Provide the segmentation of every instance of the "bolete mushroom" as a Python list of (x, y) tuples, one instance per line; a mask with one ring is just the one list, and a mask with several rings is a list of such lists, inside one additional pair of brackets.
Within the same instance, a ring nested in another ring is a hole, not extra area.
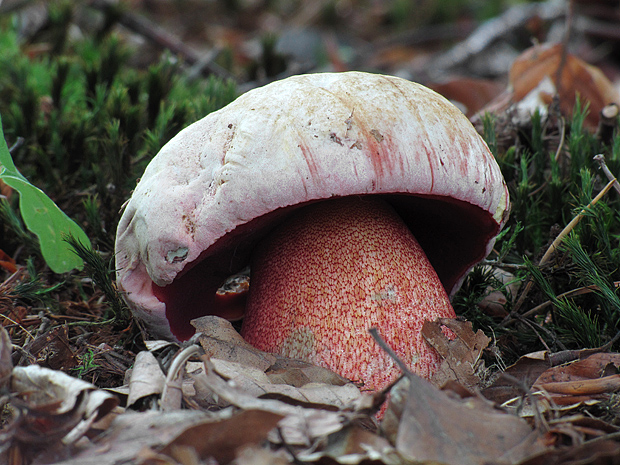
[(249, 297), (241, 334), (256, 347), (322, 365), (377, 390), (395, 378), (399, 370), (367, 334), (373, 325), (404, 360), (422, 376), (430, 376), (438, 365), (438, 355), (423, 342), (420, 332), (424, 320), (455, 316), (448, 297), (456, 292), (466, 273), (489, 253), (508, 213), (508, 190), (492, 154), (465, 116), (444, 98), (423, 86), (399, 78), (358, 72), (294, 76), (248, 92), (224, 108), (187, 127), (171, 140), (149, 164), (125, 209), (118, 228), (116, 244), (117, 283), (133, 311), (155, 335), (186, 341), (194, 332), (189, 320), (209, 313), (233, 320), (244, 316), (245, 308), (218, 298), (216, 291), (226, 278), (251, 262), (252, 270)]

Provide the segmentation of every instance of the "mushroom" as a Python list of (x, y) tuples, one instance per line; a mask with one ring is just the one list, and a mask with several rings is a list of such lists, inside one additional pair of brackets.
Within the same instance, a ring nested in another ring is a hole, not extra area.
[[(224, 108), (187, 127), (162, 148), (145, 171), (123, 213), (116, 238), (117, 283), (134, 315), (141, 319), (154, 335), (185, 341), (195, 333), (190, 320), (210, 313), (231, 320), (243, 318), (242, 336), (256, 347), (325, 366), (372, 389), (380, 389), (396, 377), (399, 370), (367, 334), (373, 325), (414, 371), (428, 378), (439, 365), (438, 355), (424, 343), (420, 334), (423, 321), (455, 316), (448, 297), (455, 293), (468, 271), (489, 253), (510, 209), (507, 188), (495, 159), (465, 116), (444, 98), (425, 87), (400, 78), (357, 72), (298, 75), (249, 91)], [(252, 271), (247, 305), (216, 294), (223, 281), (250, 263)]]

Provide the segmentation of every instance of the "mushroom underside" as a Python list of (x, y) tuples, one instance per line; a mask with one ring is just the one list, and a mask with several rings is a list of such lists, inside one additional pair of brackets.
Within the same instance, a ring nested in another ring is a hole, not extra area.
[[(166, 315), (172, 334), (180, 340), (186, 340), (194, 334), (190, 321), (203, 315), (215, 315), (232, 320), (242, 318), (245, 310), (243, 301), (233, 301), (218, 299), (216, 292), (228, 276), (237, 272), (248, 264), (253, 250), (257, 243), (295, 211), (307, 205), (303, 204), (282, 208), (238, 227), (201, 254), (199, 258), (187, 266), (171, 284), (161, 287), (153, 283), (153, 293), (166, 307)], [(418, 241), (448, 294), (453, 294), (467, 270), (486, 256), (488, 245), (497, 234), (499, 226), (488, 212), (481, 208), (463, 201), (433, 196), (401, 194), (379, 196), (391, 205)], [(330, 198), (321, 202), (331, 202)]]
[(252, 255), (252, 283), (242, 327), (242, 335), (247, 342), (260, 349), (328, 368), (370, 390), (381, 390), (400, 375), (400, 369), (394, 361), (371, 337), (368, 328), (376, 328), (381, 336), (414, 372), (428, 379), (440, 365), (439, 355), (424, 342), (421, 332), (424, 321), (455, 317), (449, 298), (424, 252), (411, 232), (389, 204), (378, 197), (346, 197), (308, 206), (295, 212), (258, 243)]

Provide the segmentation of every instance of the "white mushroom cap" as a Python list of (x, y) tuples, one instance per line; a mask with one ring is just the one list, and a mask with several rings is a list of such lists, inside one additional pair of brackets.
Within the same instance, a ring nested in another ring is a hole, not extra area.
[[(506, 219), (509, 208), (509, 193), (494, 157), (465, 116), (442, 96), (424, 87), (400, 78), (357, 72), (297, 75), (248, 92), (224, 108), (187, 127), (162, 148), (146, 169), (121, 218), (116, 238), (117, 283), (135, 314), (158, 336), (172, 336), (165, 306), (170, 316), (172, 300), (183, 296), (197, 303), (202, 292), (212, 292), (212, 286), (245, 265), (257, 234), (296, 205), (332, 197), (373, 194), (392, 195), (389, 199), (414, 232), (450, 294), (454, 293), (471, 267), (490, 253), (496, 236)], [(169, 285), (183, 275), (190, 288), (180, 289), (166, 298)], [(218, 313), (206, 299), (203, 309), (186, 313), (192, 318), (201, 313)], [(199, 285), (205, 275), (209, 285)]]

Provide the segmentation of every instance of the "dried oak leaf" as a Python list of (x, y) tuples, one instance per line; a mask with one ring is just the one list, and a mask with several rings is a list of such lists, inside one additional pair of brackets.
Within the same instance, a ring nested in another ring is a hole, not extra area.
[[(39, 463), (53, 463), (57, 465), (114, 465), (122, 463), (143, 463), (139, 459), (148, 454), (158, 456), (157, 452), (163, 449), (188, 429), (201, 424), (211, 422), (225, 421), (227, 417), (223, 415), (219, 417), (205, 412), (186, 410), (181, 410), (173, 412), (136, 412), (128, 411), (115, 417), (105, 433), (95, 438), (90, 442), (82, 442), (76, 445), (70, 457), (65, 457), (63, 461), (50, 455), (43, 456), (39, 459)], [(145, 462), (148, 463), (168, 463), (164, 461)], [(226, 412), (229, 418), (231, 412)]]
[(274, 384), (265, 373), (260, 370), (233, 362), (211, 358), (213, 369), (220, 376), (248, 394), (259, 398), (270, 399), (280, 399), (292, 404), (318, 408), (336, 409), (345, 407), (349, 405), (360, 397), (360, 391), (354, 384), (350, 383), (342, 385), (333, 385), (322, 383), (310, 383), (297, 387), (287, 384)]
[[(468, 388), (478, 386), (480, 381), (479, 373), (484, 366), (481, 356), (482, 351), (486, 348), (491, 340), (479, 329), (475, 334), (472, 329), (472, 323), (453, 319), (440, 319), (434, 322), (425, 322), (422, 329), (422, 334), (426, 341), (438, 352), (442, 359), (441, 365), (431, 380), (433, 384), (440, 387), (453, 380)], [(453, 332), (454, 338), (447, 338), (442, 327), (446, 327)]]
[(550, 368), (544, 371), (533, 384), (533, 389), (545, 391), (545, 397), (551, 398), (556, 405), (572, 405), (591, 400), (597, 400), (608, 398), (611, 393), (620, 390), (620, 374), (617, 374), (620, 363), (620, 353), (596, 353), (584, 359), (567, 364)]
[(347, 384), (348, 380), (330, 370), (302, 361), (288, 358), (261, 351), (248, 344), (233, 327), (229, 320), (210, 315), (191, 321), (199, 332), (198, 341), (207, 355), (212, 358), (232, 362), (259, 370), (266, 373), (272, 384), (289, 384), (297, 388), (309, 383), (323, 383), (341, 386)]
[(210, 357), (231, 361), (256, 368), (265, 371), (277, 361), (274, 355), (259, 350), (253, 347), (242, 338), (229, 321), (213, 315), (209, 315), (191, 321), (198, 334), (198, 341), (207, 355)]
[[(510, 366), (503, 372), (510, 377), (499, 376), (492, 385), (482, 390), (481, 393), (485, 398), (498, 404), (502, 404), (516, 398), (521, 398), (524, 394), (523, 387), (529, 389), (540, 375), (552, 365), (545, 350), (523, 355), (517, 362)], [(516, 384), (515, 379), (518, 381)]]
[(127, 401), (127, 407), (138, 407), (139, 402), (143, 404), (149, 399), (157, 398), (163, 392), (165, 381), (165, 376), (155, 356), (150, 351), (141, 351), (136, 356), (129, 380), (129, 391)]
[[(564, 115), (571, 115), (578, 93), (582, 102), (589, 102), (589, 114), (586, 121), (589, 126), (594, 128), (597, 126), (600, 112), (605, 106), (611, 103), (620, 104), (620, 97), (617, 91), (600, 69), (587, 63), (570, 53), (564, 55), (563, 44), (552, 45), (542, 44), (530, 48), (517, 58), (510, 69), (509, 79), (513, 89), (513, 99), (518, 102), (523, 100), (540, 86), (541, 82), (547, 78), (551, 80), (555, 90), (559, 92), (560, 107)], [(552, 96), (542, 91), (539, 98), (548, 105), (551, 101)], [(562, 72), (558, 78), (558, 71)]]
[(326, 459), (331, 460), (327, 463), (347, 464), (374, 463), (386, 465), (403, 465), (403, 460), (392, 445), (384, 438), (367, 430), (354, 425), (349, 426), (328, 436), (326, 440), (327, 444), (321, 451), (298, 454), (297, 459), (306, 462), (312, 462), (325, 463)]
[(205, 422), (189, 427), (178, 436), (167, 444), (161, 451), (162, 454), (174, 457), (179, 448), (189, 447), (195, 451), (200, 459), (214, 458), (218, 464), (226, 465), (237, 457), (239, 451), (245, 447), (261, 444), (267, 438), (267, 434), (276, 426), (283, 416), (272, 412), (257, 410), (244, 410), (228, 419), (217, 421)]
[(410, 386), (400, 387), (407, 390), (404, 407), (395, 440), (396, 449), (405, 459), (421, 461), (435, 461), (450, 465), (480, 465), (488, 463), (501, 464), (514, 464), (545, 449), (539, 439), (541, 434), (532, 430), (526, 421), (516, 416), (497, 409), (489, 402), (476, 396), (458, 398), (438, 389), (428, 382), (413, 374), (408, 374), (406, 379)]
[(518, 111), (526, 116), (538, 109), (544, 114), (555, 94), (559, 95), (559, 104), (563, 115), (571, 116), (578, 94), (581, 102), (589, 104), (589, 112), (585, 121), (586, 126), (596, 130), (602, 108), (612, 103), (620, 104), (620, 95), (614, 86), (600, 69), (587, 63), (570, 53), (565, 53), (563, 44), (538, 44), (524, 51), (514, 62), (509, 73), (509, 87), (507, 91), (488, 104), (475, 118), (487, 111), (493, 112), (504, 111), (510, 105), (514, 105)]
[(501, 93), (504, 89), (502, 84), (488, 79), (480, 79), (465, 77), (455, 77), (442, 82), (429, 84), (429, 87), (455, 103), (469, 118)]
[(75, 443), (86, 434), (94, 423), (102, 418), (118, 405), (118, 400), (113, 394), (97, 389), (94, 385), (67, 375), (61, 372), (33, 365), (26, 367), (15, 367), (12, 372), (10, 384), (11, 402), (15, 415), (0, 432), (3, 447), (0, 447), (0, 463), (3, 458), (2, 454), (18, 454), (28, 461), (49, 447), (60, 450)]
[[(227, 380), (218, 375), (212, 361), (203, 356), (205, 369), (193, 375), (197, 390), (202, 392), (211, 391), (222, 400), (238, 408), (248, 410), (254, 409), (272, 412), (286, 417), (279, 422), (279, 431), (287, 445), (309, 446), (328, 435), (341, 429), (351, 414), (341, 411), (331, 411), (318, 408), (303, 407), (289, 404), (276, 399), (262, 399), (249, 394), (232, 380)], [(270, 440), (277, 443), (280, 438), (271, 436)]]

